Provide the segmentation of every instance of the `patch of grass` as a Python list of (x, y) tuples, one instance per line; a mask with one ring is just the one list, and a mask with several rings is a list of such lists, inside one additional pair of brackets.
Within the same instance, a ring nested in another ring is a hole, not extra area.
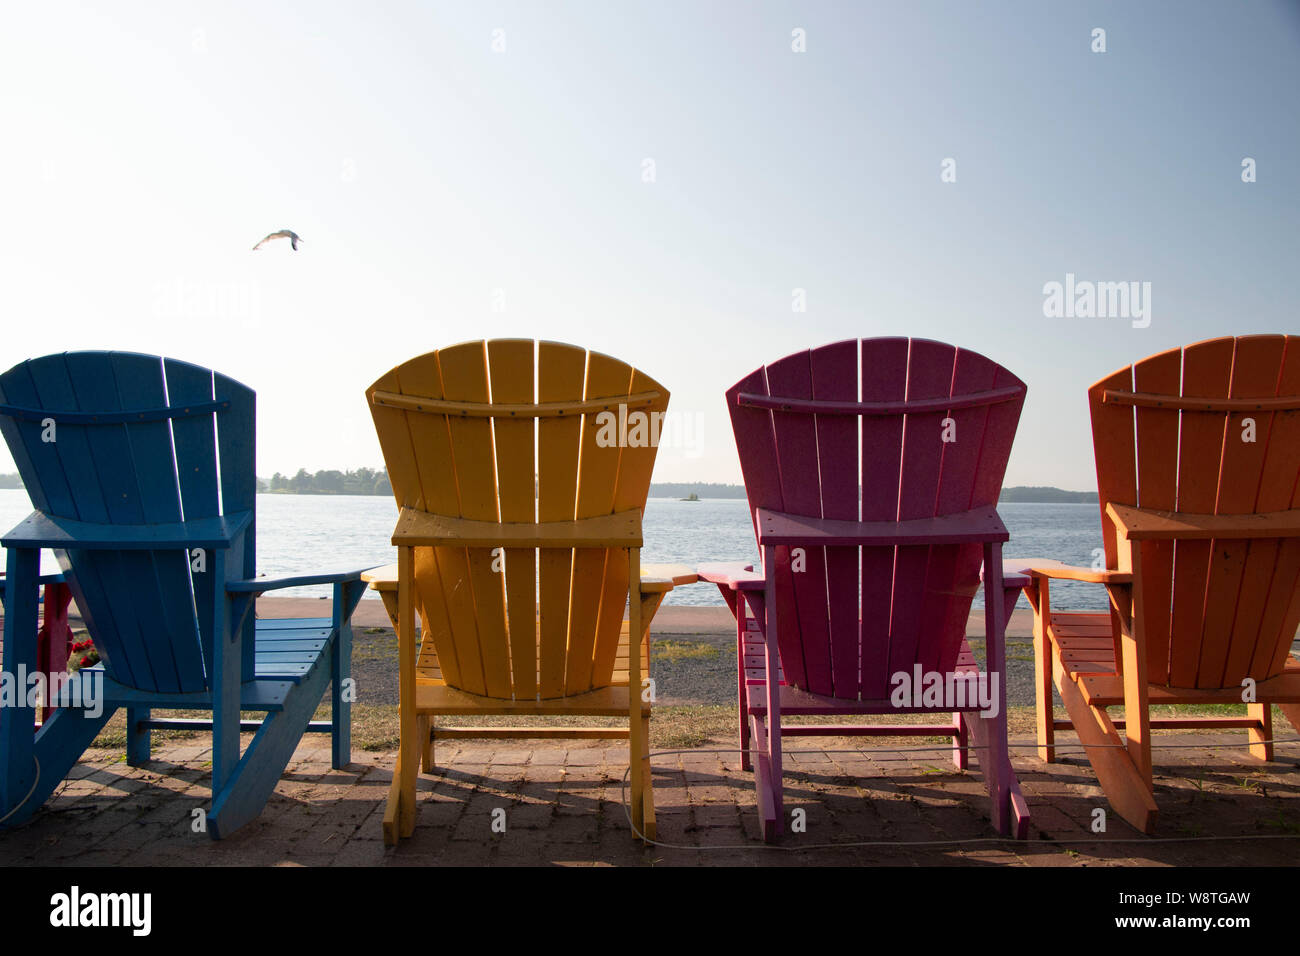
[(1270, 820), (1266, 820), (1262, 821), (1262, 825), (1272, 829), (1276, 829), (1289, 834), (1300, 834), (1300, 821), (1287, 819), (1279, 809), (1276, 819)]
[(655, 709), (650, 722), (651, 749), (659, 750), (688, 749), (706, 746), (718, 739), (727, 740), (734, 746), (736, 731), (737, 713), (735, 707), (723, 705), (706, 706), (667, 706)]
[(687, 659), (711, 659), (720, 656), (721, 651), (716, 645), (704, 642), (665, 639), (654, 641), (651, 650), (651, 657), (652, 661), (664, 660), (669, 661), (675, 661)]

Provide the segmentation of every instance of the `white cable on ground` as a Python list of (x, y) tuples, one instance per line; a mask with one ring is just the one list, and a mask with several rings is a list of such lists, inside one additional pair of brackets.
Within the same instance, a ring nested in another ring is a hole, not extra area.
[(34, 781), (30, 790), (18, 804), (4, 816), (0, 818), (0, 823), (2, 823), (18, 812), (33, 795), (40, 779), (40, 766), (38, 758), (33, 754), (36, 773)]
[[(671, 849), (694, 850), (773, 850), (790, 852), (818, 849), (838, 849), (880, 847), (922, 847), (965, 846), (977, 844), (1011, 844), (1028, 848), (1045, 844), (1140, 844), (1300, 839), (1300, 834), (1249, 834), (1234, 836), (1176, 837), (1100, 838), (1085, 837), (1063, 838), (1040, 836), (1038, 840), (1022, 840), (1011, 837), (994, 837), (920, 841), (870, 841), (792, 845), (788, 846), (764, 843), (753, 843), (705, 846), (669, 843), (649, 839), (633, 824), (627, 798), (627, 784), (631, 769), (630, 764), (623, 776), (621, 784), (621, 801), (629, 827), (637, 838), (649, 845)], [(651, 751), (648, 757), (690, 753), (743, 754), (739, 749), (723, 749)], [(783, 750), (783, 754), (797, 754), (864, 753), (861, 748), (850, 750)], [(874, 748), (886, 752), (908, 752), (914, 750), (946, 749), (948, 745), (941, 747), (902, 748)], [(1300, 742), (1300, 738), (1286, 738), (1277, 742)]]

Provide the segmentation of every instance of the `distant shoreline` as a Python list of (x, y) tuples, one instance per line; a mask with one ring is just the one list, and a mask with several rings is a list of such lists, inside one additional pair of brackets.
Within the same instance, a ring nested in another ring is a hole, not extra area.
[[(382, 472), (367, 473), (365, 484), (374, 490), (358, 491), (355, 485), (364, 483), (350, 481), (354, 473), (325, 472), (320, 474), (336, 475), (352, 487), (336, 488), (313, 487), (308, 484), (316, 476), (308, 475), (298, 488), (273, 487), (273, 479), (259, 479), (258, 493), (325, 496), (366, 496), (389, 497), (392, 493)], [(691, 483), (671, 482), (650, 484), (649, 496), (653, 498), (686, 498), (693, 494), (702, 500), (745, 499), (744, 485), (715, 483)], [(1098, 504), (1096, 491), (1070, 491), (1049, 486), (1016, 486), (1001, 489), (1000, 502), (1017, 503), (1067, 503)], [(0, 475), (0, 489), (19, 489), (23, 487), (18, 475)]]

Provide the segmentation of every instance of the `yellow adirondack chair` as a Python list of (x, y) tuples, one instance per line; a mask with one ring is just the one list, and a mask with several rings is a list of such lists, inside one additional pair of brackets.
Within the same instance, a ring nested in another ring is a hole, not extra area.
[[(571, 345), (504, 339), (465, 343), (419, 356), (386, 373), (366, 391), (400, 514), (392, 540), (400, 556), (395, 573), (374, 574), (371, 582), (388, 604), (400, 641), (400, 753), (383, 823), (385, 842), (392, 844), (414, 832), (417, 768), (434, 769), (434, 737), (552, 737), (629, 739), (631, 808), (635, 830), (653, 840), (655, 825), (648, 757), (649, 703), (642, 700), (642, 676), (648, 672), (649, 621), (672, 586), (695, 580), (687, 568), (640, 568), (641, 523), (668, 392), (654, 380), (621, 361)], [(574, 716), (624, 716), (627, 727), (436, 728), (434, 717), (453, 715)], [(424, 628), (417, 658), (415, 626), (417, 612)]]
[[(1104, 378), (1089, 389), (1106, 567), (1092, 570), (1033, 560), (1003, 571), (1022, 573), (1035, 619), (1037, 730), (1040, 757), (1054, 761), (1054, 730), (1074, 728), (1114, 810), (1140, 830), (1153, 833), (1157, 815), (1152, 786), (1151, 730), (1166, 728), (1245, 728), (1253, 758), (1272, 760), (1272, 704), (1300, 730), (1300, 662), (1291, 653), (1300, 613), (1300, 336), (1262, 335), (1220, 338), (1160, 353)], [(1048, 583), (1056, 578), (1105, 584), (1112, 608), (1111, 613), (1062, 613), (1051, 606)], [(1150, 704), (1246, 703), (1245, 716), (1150, 717)], [(1054, 682), (1071, 720), (1058, 722), (1052, 715)], [(1122, 704), (1124, 719), (1108, 717), (1107, 708)]]

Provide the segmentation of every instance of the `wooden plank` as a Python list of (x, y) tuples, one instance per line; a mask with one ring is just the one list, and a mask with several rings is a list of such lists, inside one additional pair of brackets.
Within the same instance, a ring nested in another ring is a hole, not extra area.
[[(150, 554), (149, 562), (161, 599), (162, 627), (171, 638), (170, 652), (176, 669), (178, 689), (184, 692), (201, 690), (206, 686), (201, 644), (196, 618), (188, 550), (177, 550)], [(151, 525), (176, 523), (182, 519), (179, 486), (173, 449), (171, 427), (166, 421), (127, 425), (131, 454), (135, 459), (142, 520)], [(124, 407), (164, 406), (166, 397), (162, 363), (156, 358), (125, 353), (112, 353), (110, 360), (119, 402)]]
[[(596, 648), (605, 642), (617, 640), (617, 629), (628, 592), (627, 559), (625, 553), (597, 548), (575, 548), (570, 602), (565, 681), (565, 694), (583, 693), (595, 688), (594, 669)], [(575, 518), (585, 518), (612, 513), (624, 440), (621, 434), (611, 443), (602, 443), (601, 423), (597, 414), (589, 413), (582, 420)], [(583, 397), (607, 396), (630, 391), (632, 369), (627, 364), (600, 353), (589, 352)], [(617, 614), (601, 613), (602, 603), (617, 602)]]
[[(476, 621), (480, 655), (487, 695), (508, 698), (512, 693), (509, 663), (509, 648), (505, 615), (505, 583), (502, 575), (492, 570), (493, 559), (490, 547), (467, 548), (470, 601)], [(486, 419), (447, 416), (460, 505), (459, 515), (474, 521), (498, 522), (500, 518), (492, 428), (492, 422)], [(483, 341), (441, 349), (438, 354), (444, 393), (447, 399), (454, 401), (487, 402), (489, 397), (486, 345)]]
[[(543, 549), (539, 555), (540, 622), (539, 627), (539, 692), (543, 699), (564, 695), (573, 555), (572, 548)], [(576, 514), (577, 475), (582, 419), (550, 418), (538, 422), (538, 522), (573, 520)], [(583, 397), (586, 355), (581, 348), (545, 341), (538, 344), (537, 398), (542, 402), (579, 400)]]
[[(1154, 407), (1138, 407), (1135, 412), (1138, 455), (1138, 496), (1133, 501), (1143, 507), (1172, 511), (1177, 505), (1176, 470), (1174, 466), (1178, 456), (1179, 414), (1175, 409)], [(1147, 651), (1147, 674), (1152, 681), (1163, 683), (1167, 680), (1169, 667), (1170, 618), (1168, 610), (1171, 602), (1174, 546), (1173, 542), (1144, 542), (1139, 546), (1147, 597), (1143, 619), (1139, 623)], [(1177, 396), (1180, 387), (1181, 353), (1171, 349), (1133, 365), (1133, 375), (1136, 387)]]
[[(802, 553), (802, 565), (792, 557), (794, 546), (786, 556), (777, 555), (778, 592), (786, 590), (778, 583), (788, 579), (792, 584), (788, 594), (769, 602), (769, 607), (787, 602), (792, 618), (788, 627), (783, 620), (778, 627), (782, 656), (800, 659), (806, 688), (825, 695), (833, 692), (825, 558), (825, 549), (808, 543), (797, 545)], [(771, 415), (781, 489), (785, 513), (821, 518), (821, 504), (818, 483), (809, 465), (817, 459), (815, 419), (799, 412), (773, 411)], [(802, 350), (767, 366), (768, 394), (785, 399), (810, 399), (812, 395), (811, 353)], [(799, 683), (792, 668), (787, 668), (787, 678)]]
[[(1131, 505), (1138, 504), (1137, 471), (1135, 453), (1134, 415), (1131, 408), (1103, 404), (1102, 397), (1106, 389), (1132, 389), (1133, 367), (1126, 367), (1092, 385), (1088, 391), (1102, 527), (1105, 564), (1108, 569), (1118, 569), (1117, 531), (1106, 511), (1108, 502)], [(1181, 356), (1180, 352), (1173, 350), (1173, 354)]]
[[(512, 696), (531, 699), (537, 697), (537, 561), (534, 545), (506, 547), (504, 569)], [(528, 524), (536, 522), (536, 495), (535, 420), (530, 417), (521, 419), (500, 418), (493, 421), (496, 462), (496, 474), (501, 522)], [(502, 339), (489, 341), (487, 345), (492, 401), (493, 405), (532, 402), (535, 392), (535, 343), (531, 340)]]
[[(173, 420), (171, 427), (182, 510), (187, 521), (218, 516), (220, 512), (217, 467), (217, 450), (214, 418), (206, 416)], [(164, 359), (163, 367), (169, 401), (182, 405), (213, 399), (212, 371), (175, 359)], [(189, 570), (203, 656), (210, 669), (215, 659), (214, 642), (216, 638), (213, 632), (216, 596), (215, 583), (209, 571), (201, 573)]]
[[(217, 442), (220, 461), (221, 504), (224, 514), (249, 513), (255, 516), (244, 533), (242, 553), (236, 548), (225, 558), (233, 578), (250, 578), (256, 575), (256, 526), (255, 515), (257, 482), (255, 468), (255, 425), (256, 419), (255, 396), (252, 390), (221, 374), (213, 372), (214, 393), (230, 403), (229, 409), (216, 413)], [(243, 626), (243, 675), (246, 680), (254, 675), (252, 657), (254, 630), (252, 618), (245, 618)]]
[[(1180, 540), (1175, 544), (1169, 678), (1170, 685), (1180, 687), (1196, 686), (1211, 545), (1209, 540)], [(1178, 511), (1199, 514), (1212, 514), (1216, 497), (1226, 421), (1223, 413), (1183, 411), (1181, 415), (1178, 469)], [(1233, 353), (1233, 339), (1212, 340), (1185, 347), (1183, 358), (1182, 395), (1189, 398), (1222, 398), (1228, 395)]]
[[(1248, 619), (1249, 643), (1253, 646), (1262, 607), (1258, 605), (1243, 607), (1240, 598), (1251, 541), (1217, 538), (1212, 543), (1206, 590), (1206, 602), (1201, 641), (1201, 656), (1197, 673), (1197, 687), (1241, 686), (1241, 677), (1226, 684), (1226, 668), (1238, 614)], [(1227, 415), (1215, 508), (1216, 515), (1237, 515), (1255, 511), (1271, 427), (1271, 415), (1256, 413)], [(1229, 393), (1234, 398), (1274, 397), (1283, 356), (1284, 336), (1243, 336), (1236, 340)], [(1244, 418), (1251, 418), (1256, 441), (1244, 442)], [(1264, 431), (1265, 441), (1258, 441), (1258, 431)], [(1300, 511), (1296, 516), (1300, 534)]]
[(1221, 539), (1274, 538), (1300, 538), (1300, 509), (1266, 513), (1214, 515), (1185, 512), (1159, 512), (1113, 504), (1107, 507), (1107, 514), (1121, 527), (1121, 533), (1130, 540), (1177, 540), (1198, 543)]
[[(456, 688), (423, 683), (416, 683), (415, 690), (416, 712), (440, 715), (557, 716), (606, 716), (627, 718), (629, 713), (629, 688), (625, 686), (610, 686), (581, 694), (545, 699), (524, 700), (526, 699), (506, 700), (470, 694)], [(649, 704), (641, 704), (642, 712), (649, 715)]]
[[(644, 410), (663, 404), (665, 394), (658, 390), (638, 389), (629, 394), (614, 394), (575, 401), (541, 403), (504, 401), (476, 402), (405, 395), (377, 389), (369, 398), (373, 404), (411, 411), (445, 415), (449, 417), (478, 417), (522, 420), (555, 417), (574, 417), (606, 411), (618, 412), (620, 407), (629, 411)], [(517, 340), (497, 339), (488, 343), (512, 342), (533, 344), (532, 340)]]
[[(1300, 587), (1300, 567), (1296, 563), (1300, 550), (1300, 543), (1288, 541), (1271, 550), (1254, 543), (1252, 549), (1262, 552), (1256, 565), (1272, 570), (1265, 597), (1255, 578), (1248, 578), (1256, 585), (1249, 597), (1244, 586), (1241, 604), (1252, 598), (1258, 599), (1261, 609), (1258, 631), (1248, 665), (1249, 673), (1262, 676), (1280, 672), (1285, 663), (1294, 638), (1296, 621), (1287, 619), (1286, 594), (1294, 595)], [(1260, 482), (1257, 510), (1268, 511), (1283, 507), (1300, 508), (1300, 486), (1295, 477), (1300, 471), (1300, 412), (1286, 411), (1275, 415), (1271, 424), (1266, 460)], [(1283, 359), (1277, 386), (1278, 395), (1300, 395), (1300, 337), (1292, 335), (1285, 338)], [(1264, 575), (1248, 566), (1248, 574)]]
[[(652, 429), (644, 442), (630, 442), (622, 449), (613, 503), (615, 514), (631, 509), (640, 515), (644, 510), (657, 453), (660, 428), (670, 395), (660, 384), (639, 370), (633, 369), (629, 389), (635, 394), (653, 393), (659, 396), (655, 402), (641, 409)], [(627, 594), (629, 582), (623, 582), (620, 591), (618, 578), (603, 592), (597, 632), (602, 636), (593, 650), (593, 686), (601, 686), (611, 679), (616, 643), (613, 637), (623, 617), (625, 605), (636, 596)], [(647, 576), (651, 566), (640, 565), (641, 573), (637, 586), (643, 595), (647, 589)], [(621, 557), (621, 553), (610, 555), (607, 572), (613, 570)], [(670, 580), (653, 587), (661, 592), (672, 588), (670, 570)], [(646, 617), (647, 629), (652, 613)], [(652, 424), (650, 416), (658, 416)]]
[[(861, 669), (859, 695), (871, 699), (887, 696), (890, 685), (889, 654), (889, 616), (885, 611), (891, 604), (893, 588), (895, 549), (892, 545), (863, 547), (860, 560), (861, 614)], [(864, 522), (893, 521), (898, 518), (898, 492), (904, 418), (900, 416), (887, 418), (866, 416), (861, 420), (861, 517)], [(894, 401), (905, 398), (909, 344), (907, 338), (878, 338), (862, 340), (860, 385), (863, 402)]]
[[(859, 548), (851, 545), (825, 549), (831, 677), (831, 694), (852, 699), (858, 696), (860, 673), (860, 649)], [(856, 417), (818, 414), (815, 421), (821, 513), (824, 518), (857, 521), (859, 516), (858, 423)], [(859, 346), (856, 340), (847, 340), (813, 350), (810, 355), (813, 400), (856, 402), (858, 392)]]
[[(931, 553), (930, 545), (899, 546), (895, 567), (891, 609), (890, 672), (910, 671), (919, 658), (924, 607), (931, 601), (947, 601), (947, 596), (931, 592), (927, 574)], [(934, 517), (944, 449), (944, 411), (907, 416), (904, 428), (899, 509), (899, 520)], [(956, 350), (952, 346), (923, 339), (913, 339), (910, 348), (907, 395), (908, 401), (950, 396)]]
[[(976, 545), (932, 547), (927, 572), (927, 589), (936, 596), (922, 608), (918, 653), (924, 671), (945, 673), (951, 669), (964, 636), (974, 593), (980, 582), (982, 548)], [(939, 482), (935, 505), (936, 516), (969, 511), (975, 492), (975, 482), (982, 460), (997, 453), (984, 450), (990, 406), (947, 408), (941, 435), (941, 456)], [(997, 378), (997, 366), (982, 355), (959, 348), (955, 353), (951, 392), (958, 395), (990, 389)], [(982, 503), (996, 515), (996, 500)]]
[[(785, 511), (776, 441), (771, 411), (738, 405), (737, 397), (740, 392), (768, 392), (766, 368), (760, 368), (731, 387), (726, 395), (745, 486), (751, 518), (757, 531), (757, 509), (763, 507)], [(772, 610), (783, 633), (798, 633), (798, 620), (791, 573), (789, 547), (778, 547), (770, 551), (778, 565), (773, 569), (781, 601)], [(802, 684), (807, 680), (801, 642), (789, 641), (785, 650), (783, 664), (792, 682)]]
[[(89, 606), (90, 621), (95, 622), (98, 649), (110, 675), (147, 690), (159, 687), (146, 648), (144, 627), (131, 601), (115, 600), (113, 596), (132, 593), (131, 569), (125, 568), (120, 554), (113, 552), (84, 552), (69, 550), (66, 557), (74, 570), (70, 582), (79, 607)], [(93, 426), (64, 425), (57, 428), (56, 440), (50, 443), (72, 496), (69, 518), (106, 525), (112, 523), (106, 502), (106, 489), (101, 485), (90, 436)], [(28, 363), (43, 408), (80, 409), (66, 356), (50, 356)]]
[(816, 518), (757, 509), (760, 545), (820, 545), (863, 546), (900, 544), (915, 545), (966, 543), (980, 543), (992, 540), (1005, 541), (1010, 537), (995, 508), (988, 505), (970, 511), (891, 522), (886, 521), (864, 522)]
[(623, 548), (642, 545), (641, 508), (634, 508), (626, 511), (580, 519), (539, 523), (507, 523), (469, 519), (406, 509), (402, 510), (393, 535), (393, 544), (406, 546), (447, 545), (481, 549), (502, 546), (513, 548), (564, 547), (599, 548)]
[[(420, 617), (428, 629), (427, 639), (433, 639), (448, 682), (476, 693), (486, 693), (486, 688), (469, 577), (469, 559), (464, 548), (418, 549), (413, 562), (418, 598), (422, 605)], [(406, 415), (405, 422), (417, 458), (420, 493), (425, 509), (439, 514), (461, 514), (449, 425), (445, 418), (421, 415)], [(443, 389), (438, 351), (408, 361), (398, 368), (398, 391), (442, 397)]]

